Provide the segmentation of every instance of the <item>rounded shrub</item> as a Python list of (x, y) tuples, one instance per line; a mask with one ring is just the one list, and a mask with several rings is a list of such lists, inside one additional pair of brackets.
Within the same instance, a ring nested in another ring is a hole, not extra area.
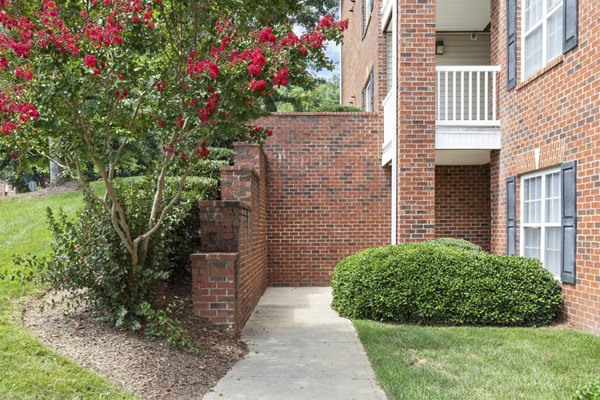
[(481, 252), (483, 251), (481, 247), (473, 243), (463, 239), (445, 238), (438, 238), (440, 239), (435, 239), (428, 242), (431, 245), (436, 245), (441, 247), (454, 248), (476, 252)]
[(560, 287), (552, 275), (536, 260), (512, 256), (499, 256), (426, 242), (369, 249), (344, 259), (336, 266), (333, 276), (333, 307), (343, 316), (351, 318), (426, 324), (528, 326), (536, 326), (546, 324), (553, 320), (560, 310), (562, 298)]

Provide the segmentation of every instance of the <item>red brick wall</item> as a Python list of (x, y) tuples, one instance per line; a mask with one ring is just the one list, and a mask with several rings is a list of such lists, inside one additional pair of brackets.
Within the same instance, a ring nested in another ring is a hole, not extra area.
[(479, 245), (486, 251), (490, 251), (490, 171), (489, 164), (485, 165), (461, 166), (436, 166), (436, 238), (459, 238), (467, 240)]
[(362, 108), (362, 92), (370, 71), (373, 67), (375, 79), (375, 90), (374, 111), (381, 111), (381, 105), (385, 95), (386, 80), (385, 57), (385, 36), (381, 31), (381, 0), (374, 0), (374, 8), (363, 35), (361, 17), (362, 19), (361, 7), (364, 0), (344, 1), (341, 15), (343, 19), (349, 19), (349, 28), (345, 33), (341, 56), (341, 80), (342, 104)]
[(436, 0), (405, 0), (398, 3), (398, 124), (398, 214), (397, 223), (398, 242), (427, 240), (435, 238), (435, 63), (435, 46)]
[[(223, 199), (234, 198), (248, 202), (251, 207), (249, 226), (245, 233), (240, 234), (247, 235), (245, 239), (240, 241), (240, 262), (237, 279), (238, 300), (237, 305), (238, 321), (243, 321), (242, 326), (246, 322), (267, 286), (267, 247), (266, 224), (267, 191), (266, 164), (265, 156), (260, 146), (256, 144), (236, 143), (234, 147), (235, 151), (234, 167), (222, 167), (222, 184), (221, 194)], [(231, 168), (239, 168), (253, 171), (251, 184), (240, 184), (244, 177), (232, 177), (228, 179), (226, 173)], [(222, 185), (225, 181), (234, 182), (233, 193), (229, 193), (228, 184)], [(244, 188), (240, 193), (236, 193), (235, 186)]]
[(215, 323), (237, 331), (243, 327), (263, 293), (267, 284), (266, 202), (267, 198), (265, 157), (259, 145), (236, 143), (234, 147), (235, 151), (235, 167), (221, 167), (221, 195), (223, 201), (201, 202), (201, 249), (203, 253), (192, 255), (193, 285), (192, 292), (194, 312), (199, 315), (208, 318)]
[[(519, 175), (572, 160), (578, 160), (577, 190), (578, 194), (577, 285), (563, 284), (566, 315), (576, 327), (600, 333), (600, 226), (600, 88), (600, 24), (600, 9), (596, 0), (579, 0), (579, 46), (561, 57), (547, 68), (525, 82), (520, 82), (522, 74), (520, 60), (522, 47), (520, 22), (522, 11), (518, 2), (519, 29), (518, 42), (518, 86), (510, 92), (506, 92), (506, 0), (492, 0), (492, 63), (504, 67), (499, 80), (500, 110), (502, 121), (502, 150), (492, 154), (491, 172), (492, 190), (492, 250), (500, 254), (506, 251), (506, 228), (505, 183), (508, 176)], [(539, 166), (535, 164), (534, 149), (540, 149)], [(517, 238), (517, 247), (521, 246)]]
[(279, 114), (262, 119), (259, 123), (274, 130), (274, 135), (268, 139), (264, 149), (267, 157), (268, 195), (267, 228), (269, 285), (304, 286), (329, 284), (333, 268), (343, 258), (365, 248), (388, 244), (390, 240), (390, 197), (391, 179), (389, 169), (380, 166), (383, 117), (377, 113)]

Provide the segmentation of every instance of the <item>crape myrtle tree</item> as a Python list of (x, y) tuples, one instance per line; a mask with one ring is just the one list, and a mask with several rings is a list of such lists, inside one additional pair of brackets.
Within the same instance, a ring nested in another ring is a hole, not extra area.
[[(127, 289), (136, 300), (137, 284), (152, 238), (175, 206), (190, 171), (198, 160), (208, 156), (210, 145), (229, 136), (259, 143), (272, 133), (251, 123), (262, 114), (258, 102), (276, 88), (304, 79), (306, 67), (312, 63), (325, 65), (324, 44), (326, 40), (340, 41), (348, 21), (335, 22), (332, 16), (324, 16), (317, 26), (299, 37), (292, 32), (290, 23), (281, 22), (288, 11), (283, 0), (268, 2), (229, 0), (92, 0), (34, 1), (0, 0), (0, 142), (10, 158), (31, 154), (60, 159), (66, 172), (81, 182), (87, 193), (103, 208), (129, 257)], [(147, 222), (141, 232), (134, 232), (115, 187), (115, 174), (129, 146), (151, 137), (163, 147), (152, 180), (153, 199)], [(84, 166), (91, 163), (106, 185), (103, 195), (95, 195), (85, 179)], [(165, 182), (169, 176), (179, 176), (174, 196), (165, 202)], [(50, 140), (55, 154), (46, 154)]]

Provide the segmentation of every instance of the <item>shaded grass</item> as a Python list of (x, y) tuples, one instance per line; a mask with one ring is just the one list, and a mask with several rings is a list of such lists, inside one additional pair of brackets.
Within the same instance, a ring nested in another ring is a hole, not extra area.
[(386, 392), (389, 400), (408, 399), (571, 399), (576, 390), (600, 377), (600, 337), (565, 329), (547, 328), (485, 328), (463, 327), (430, 327), (386, 324), (359, 320), (354, 322), (361, 340), (367, 352), (380, 383)]
[[(122, 390), (118, 389), (106, 380), (80, 367), (44, 346), (22, 325), (20, 317), (24, 302), (43, 290), (33, 284), (0, 279), (0, 399), (132, 399), (136, 397)], [(82, 204), (82, 196), (79, 191), (44, 197), (0, 202), (0, 273), (10, 274), (16, 270), (13, 261), (13, 255), (24, 256), (29, 254), (44, 255), (48, 253), (51, 240), (51, 235), (46, 224), (46, 208), (51, 207), (55, 210), (62, 207), (68, 215), (74, 215)], [(99, 191), (99, 185), (94, 188)]]

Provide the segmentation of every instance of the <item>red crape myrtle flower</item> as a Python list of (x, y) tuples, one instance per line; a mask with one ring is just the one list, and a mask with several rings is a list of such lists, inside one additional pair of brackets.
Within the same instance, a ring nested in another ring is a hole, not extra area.
[(97, 67), (98, 63), (96, 56), (90, 54), (86, 54), (84, 60), (84, 65), (93, 69), (94, 69)]
[[(301, 75), (309, 62), (303, 59), (314, 56), (318, 61), (326, 40), (339, 41), (348, 21), (337, 22), (330, 16), (324, 17), (316, 27), (300, 37), (292, 32), (268, 26), (257, 29), (240, 29), (230, 19), (218, 20), (198, 44), (186, 37), (176, 38), (187, 42), (170, 50), (188, 63), (182, 68), (166, 67), (169, 62), (160, 51), (152, 54), (140, 47), (140, 43), (149, 43), (156, 47), (173, 45), (164, 39), (164, 32), (174, 20), (167, 18), (167, 14), (176, 11), (163, 6), (161, 0), (91, 0), (85, 7), (78, 5), (63, 9), (60, 5), (67, 2), (42, 0), (23, 17), (16, 0), (0, 0), (0, 76), (11, 82), (0, 91), (0, 130), (4, 136), (17, 138), (12, 133), (40, 120), (45, 121), (62, 119), (49, 114), (40, 119), (37, 103), (45, 103), (39, 109), (48, 112), (53, 109), (48, 98), (30, 99), (29, 94), (44, 92), (28, 90), (48, 79), (53, 79), (59, 91), (75, 96), (68, 108), (89, 102), (95, 104), (77, 112), (78, 117), (72, 123), (82, 125), (63, 130), (68, 135), (88, 130), (94, 132), (110, 127), (108, 134), (125, 135), (132, 128), (143, 130), (129, 135), (138, 138), (152, 132), (163, 136), (169, 152), (186, 161), (194, 157), (207, 155), (209, 143), (222, 132), (232, 128), (247, 132), (250, 140), (264, 140), (272, 131), (253, 132), (245, 125), (261, 115), (258, 98), (269, 94), (277, 87), (287, 86), (293, 78)], [(148, 91), (147, 82), (154, 86), (155, 91)], [(114, 117), (118, 119), (104, 124), (104, 120)], [(134, 109), (144, 100), (139, 112)], [(84, 69), (72, 69), (79, 63)], [(146, 121), (154, 116), (154, 125)], [(110, 143), (120, 143), (118, 137)], [(130, 121), (131, 116), (141, 121)]]

